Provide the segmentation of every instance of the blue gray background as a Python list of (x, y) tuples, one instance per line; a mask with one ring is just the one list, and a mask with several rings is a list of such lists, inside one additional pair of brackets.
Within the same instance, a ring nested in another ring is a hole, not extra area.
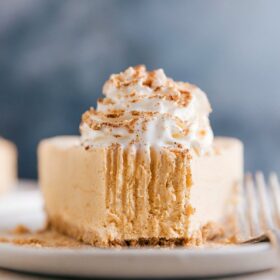
[(81, 114), (90, 106), (95, 105), (96, 99), (101, 93), (102, 84), (111, 73), (120, 71), (131, 65), (146, 64), (150, 69), (163, 67), (168, 75), (176, 79), (189, 81), (198, 85), (207, 92), (214, 111), (211, 116), (212, 125), (216, 135), (226, 135), (240, 137), (245, 142), (246, 170), (260, 169), (280, 171), (279, 147), (280, 143), (280, 17), (280, 1), (262, 0), (163, 1), (136, 1), (116, 0), (112, 1), (32, 0), (1, 0), (0, 8), (0, 134), (16, 143), (19, 150), (20, 176), (25, 177), (36, 178), (36, 145), (41, 138), (62, 134), (77, 134)]

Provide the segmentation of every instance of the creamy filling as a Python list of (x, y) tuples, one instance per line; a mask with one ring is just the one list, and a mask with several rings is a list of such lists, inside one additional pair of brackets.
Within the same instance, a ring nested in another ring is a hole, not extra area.
[(124, 149), (120, 144), (116, 144), (107, 149), (106, 196), (106, 206), (108, 213), (108, 224), (110, 225), (111, 239), (122, 236), (123, 240), (136, 239), (140, 236), (143, 238), (149, 238), (153, 236), (167, 238), (190, 238), (190, 234), (187, 230), (189, 223), (189, 219), (193, 211), (192, 207), (189, 203), (189, 195), (191, 183), (189, 161), (189, 155), (183, 151), (173, 151), (169, 149), (163, 149), (160, 153), (153, 149), (138, 149), (134, 144)]

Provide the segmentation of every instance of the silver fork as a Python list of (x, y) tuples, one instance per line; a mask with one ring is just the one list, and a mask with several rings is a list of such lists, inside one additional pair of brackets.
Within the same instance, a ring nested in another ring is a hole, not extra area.
[(267, 183), (262, 172), (257, 172), (254, 178), (249, 172), (245, 177), (244, 186), (241, 190), (240, 200), (238, 204), (238, 211), (239, 227), (240, 231), (239, 236), (241, 243), (255, 243), (263, 241), (271, 241), (271, 242), (277, 250), (280, 256), (280, 185), (276, 173), (271, 173)]

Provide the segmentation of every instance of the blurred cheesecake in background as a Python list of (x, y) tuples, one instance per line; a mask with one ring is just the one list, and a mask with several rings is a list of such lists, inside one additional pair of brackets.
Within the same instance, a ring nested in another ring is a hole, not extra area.
[(238, 139), (222, 137), (214, 138), (208, 118), (211, 108), (205, 93), (195, 86), (188, 83), (174, 81), (166, 76), (162, 69), (148, 72), (144, 66), (131, 67), (119, 74), (112, 75), (103, 88), (105, 98), (99, 99), (97, 109), (90, 108), (82, 117), (80, 128), (81, 136), (62, 136), (44, 140), (40, 143), (38, 151), (39, 161), (39, 178), (45, 202), (45, 206), (50, 226), (58, 231), (95, 246), (107, 247), (112, 245), (133, 246), (163, 245), (167, 246), (182, 245), (186, 246), (199, 245), (219, 235), (225, 229), (235, 201), (236, 189), (243, 179), (243, 145)]
[(7, 191), (14, 186), (17, 180), (17, 151), (15, 145), (11, 142), (2, 138), (0, 138), (0, 195), (5, 192)]

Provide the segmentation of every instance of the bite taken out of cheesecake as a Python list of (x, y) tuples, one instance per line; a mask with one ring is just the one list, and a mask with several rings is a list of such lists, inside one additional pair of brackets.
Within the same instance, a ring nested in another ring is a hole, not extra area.
[(199, 88), (188, 83), (176, 82), (165, 76), (163, 70), (148, 72), (144, 66), (131, 67), (119, 74), (112, 75), (103, 88), (105, 98), (99, 99), (97, 109), (92, 108), (83, 115), (80, 127), (81, 136), (61, 136), (43, 140), (38, 148), (39, 166), (39, 178), (49, 225), (58, 231), (95, 246), (106, 247), (113, 245), (163, 245), (167, 246), (180, 245), (188, 246), (201, 244), (219, 233), (221, 228), (225, 228), (234, 203), (235, 192), (243, 177), (243, 145), (238, 139), (220, 137), (214, 139), (208, 117), (211, 110), (207, 97)]
[(17, 180), (17, 151), (15, 145), (11, 142), (3, 138), (0, 138), (0, 171), (1, 169), (0, 176), (0, 195), (5, 192), (6, 192), (12, 188), (15, 184)]

